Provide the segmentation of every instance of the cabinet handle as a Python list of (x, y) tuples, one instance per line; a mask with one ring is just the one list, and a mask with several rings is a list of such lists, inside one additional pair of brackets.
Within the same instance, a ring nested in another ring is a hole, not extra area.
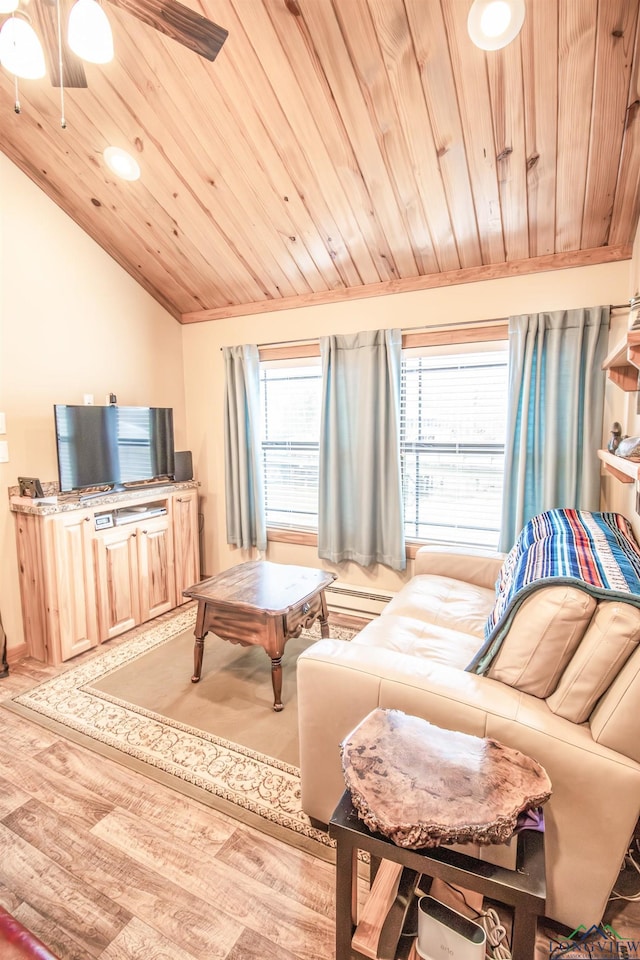
[(87, 516), (87, 517), (84, 518), (85, 523), (86, 522), (90, 522), (92, 518)]
[(178, 501), (176, 502), (185, 502), (185, 498), (179, 497), (175, 499)]
[(132, 537), (137, 537), (137, 533), (135, 530), (132, 534)]
[(145, 528), (143, 531), (142, 529), (142, 534), (145, 535), (147, 535), (148, 532)]

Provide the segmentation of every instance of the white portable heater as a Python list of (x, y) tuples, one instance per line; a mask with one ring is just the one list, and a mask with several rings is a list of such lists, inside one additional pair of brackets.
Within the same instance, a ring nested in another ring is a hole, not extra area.
[(484, 929), (466, 917), (430, 896), (422, 896), (418, 902), (418, 940), (416, 946), (418, 955), (425, 960), (485, 960), (486, 936)]

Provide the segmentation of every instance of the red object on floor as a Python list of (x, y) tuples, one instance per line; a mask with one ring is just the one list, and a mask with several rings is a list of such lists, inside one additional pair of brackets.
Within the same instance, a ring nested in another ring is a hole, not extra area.
[(57, 956), (50, 951), (46, 945), (42, 942), (7, 911), (0, 907), (0, 957), (4, 960), (26, 960), (26, 958), (33, 958), (33, 960), (60, 960)]

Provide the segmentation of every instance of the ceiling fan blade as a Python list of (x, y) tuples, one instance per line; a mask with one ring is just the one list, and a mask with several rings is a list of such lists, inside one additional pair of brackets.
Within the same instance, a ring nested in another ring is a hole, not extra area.
[(175, 0), (109, 0), (116, 6), (127, 11), (137, 18), (175, 40), (206, 59), (214, 61), (228, 35), (228, 31)]
[[(54, 3), (38, 3), (33, 5), (32, 10), (38, 20), (47, 64), (52, 85), (56, 87), (60, 87), (60, 77), (58, 43), (57, 11)], [(62, 40), (62, 68), (64, 88), (87, 88), (87, 82), (82, 60), (73, 53), (66, 42), (66, 25), (71, 4), (74, 0), (61, 0)]]

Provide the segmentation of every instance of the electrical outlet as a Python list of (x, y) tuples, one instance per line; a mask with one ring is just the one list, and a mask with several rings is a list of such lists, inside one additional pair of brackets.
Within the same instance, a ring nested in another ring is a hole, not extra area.
[(0, 463), (5, 463), (9, 462), (9, 458), (8, 441), (0, 441)]
[(94, 401), (94, 398), (93, 394), (84, 394), (84, 405), (93, 405)]
[(0, 435), (6, 434), (6, 417), (4, 412), (0, 412)]

